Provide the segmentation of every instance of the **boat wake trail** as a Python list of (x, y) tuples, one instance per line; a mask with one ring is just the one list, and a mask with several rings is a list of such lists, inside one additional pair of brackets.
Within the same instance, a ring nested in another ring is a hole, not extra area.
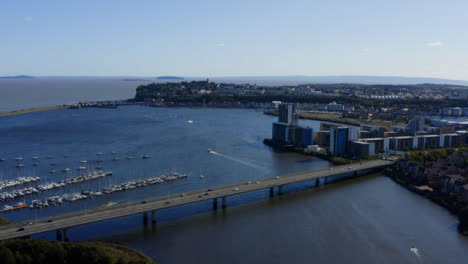
[(411, 247), (410, 249), (411, 251), (416, 257), (418, 261), (418, 263), (423, 263), (423, 259), (421, 254), (419, 250), (415, 247)]
[(257, 169), (262, 170), (266, 170), (266, 168), (255, 164), (238, 158), (225, 155), (212, 150), (210, 150), (209, 153), (215, 155), (222, 157), (229, 160), (234, 161), (247, 166)]

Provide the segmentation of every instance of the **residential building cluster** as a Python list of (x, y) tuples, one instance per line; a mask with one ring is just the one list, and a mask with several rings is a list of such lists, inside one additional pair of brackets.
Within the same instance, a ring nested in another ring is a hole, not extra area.
[(298, 119), (296, 113), (296, 109), (294, 104), (280, 104), (279, 109), (278, 122), (273, 123), (272, 130), (272, 138), (277, 142), (285, 144), (288, 144), (300, 147), (306, 147), (313, 144), (314, 140), (314, 133), (313, 128), (298, 125)]
[(465, 151), (461, 152), (454, 152), (444, 157), (440, 158), (436, 161), (410, 161), (406, 159), (400, 159), (398, 162), (398, 167), (403, 173), (403, 177), (407, 178), (412, 182), (420, 185), (422, 184), (426, 184), (433, 190), (437, 192), (447, 194), (453, 198), (457, 198), (465, 202), (468, 202), (468, 169), (467, 165), (468, 161), (468, 152)]
[(428, 133), (433, 131), (428, 131), (423, 118), (416, 117), (403, 126), (394, 127), (389, 131), (382, 127), (369, 125), (362, 125), (359, 127), (326, 122), (321, 122), (320, 131), (314, 132), (312, 128), (306, 128), (297, 125), (296, 109), (294, 104), (279, 104), (279, 111), (278, 122), (273, 123), (272, 136), (273, 140), (283, 143), (311, 149), (321, 148), (328, 149), (329, 154), (333, 156), (339, 156), (349, 158), (357, 158), (382, 154), (395, 153), (402, 154), (407, 151), (440, 148), (447, 148), (456, 147), (464, 144), (468, 144), (468, 133), (465, 131), (448, 131), (451, 133), (440, 133), (441, 129), (437, 130), (440, 134), (435, 134)]

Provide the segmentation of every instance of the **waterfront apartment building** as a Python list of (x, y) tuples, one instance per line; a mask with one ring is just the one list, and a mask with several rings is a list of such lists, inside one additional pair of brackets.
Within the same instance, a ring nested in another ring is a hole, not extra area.
[(314, 137), (314, 143), (322, 147), (329, 147), (330, 141), (330, 131), (316, 131)]
[(349, 128), (347, 127), (331, 127), (330, 134), (330, 154), (334, 156), (346, 156), (348, 153), (349, 130)]
[(327, 105), (327, 110), (331, 112), (343, 112), (344, 110), (344, 105), (340, 104), (335, 103), (337, 102), (332, 102)]
[(297, 117), (295, 113), (296, 109), (296, 108), (295, 104), (280, 104), (279, 107), (278, 123), (283, 123), (293, 125), (297, 124)]
[(385, 152), (384, 143), (384, 138), (366, 138), (364, 139), (360, 139), (360, 141), (369, 143), (370, 144), (374, 144), (374, 153), (376, 154), (380, 153), (384, 153)]
[(312, 128), (308, 127), (296, 126), (295, 128), (295, 132), (294, 145), (301, 147), (306, 147), (310, 145), (314, 145), (314, 132)]
[(280, 123), (276, 122), (272, 124), (272, 139), (277, 142), (281, 143), (286, 144), (290, 142), (290, 138), (289, 134), (290, 130), (289, 125), (285, 123)]
[(395, 137), (388, 139), (390, 140), (389, 145), (389, 150), (400, 151), (407, 151), (412, 149), (413, 147), (413, 137), (409, 136), (398, 136), (400, 137)]

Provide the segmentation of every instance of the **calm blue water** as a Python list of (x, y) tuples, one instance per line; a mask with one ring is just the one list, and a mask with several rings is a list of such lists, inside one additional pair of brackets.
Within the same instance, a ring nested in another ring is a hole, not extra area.
[[(208, 187), (264, 178), (287, 173), (328, 167), (328, 162), (315, 158), (305, 158), (294, 154), (276, 153), (262, 143), (263, 138), (270, 136), (271, 123), (274, 118), (252, 110), (206, 109), (175, 109), (129, 106), (116, 109), (86, 109), (74, 110), (68, 109), (40, 112), (0, 118), (0, 146), (0, 156), (8, 160), (0, 164), (0, 178), (10, 179), (22, 176), (40, 176), (42, 183), (59, 180), (78, 175), (82, 160), (87, 160), (86, 167), (91, 171), (100, 165), (113, 172), (113, 176), (74, 185), (25, 197), (24, 201), (86, 190), (94, 190), (113, 184), (155, 176), (174, 170), (188, 174), (189, 178), (122, 193), (117, 193), (94, 199), (40, 210), (39, 217), (43, 217), (93, 207), (108, 201), (128, 201), (161, 195), (165, 195), (202, 188), (204, 184)], [(27, 210), (5, 213), (5, 216), (14, 220), (34, 218), (38, 210)], [(17, 169), (15, 157), (23, 157), (24, 168)], [(307, 123), (318, 128), (318, 122), (309, 121)], [(204, 183), (200, 180), (199, 173), (206, 175)], [(217, 155), (208, 153), (207, 148), (215, 150)], [(71, 168), (70, 173), (60, 172), (65, 168)], [(142, 155), (149, 155), (151, 159), (142, 159)], [(98, 158), (104, 159), (103, 163), (97, 164)], [(33, 167), (33, 162), (38, 162), (41, 166)], [(50, 174), (50, 169), (55, 169), (58, 173)], [(38, 161), (32, 160), (35, 156), (39, 157)], [(104, 154), (97, 157), (98, 151)], [(127, 160), (130, 155), (134, 160)], [(117, 161), (113, 157), (120, 157)]]
[[(455, 228), (457, 221), (456, 217), (424, 198), (409, 192), (385, 177), (374, 176), (350, 180), (316, 188), (309, 182), (287, 186), (285, 196), (268, 199), (268, 190), (228, 197), (228, 210), (211, 212), (211, 201), (157, 212), (158, 224), (155, 229), (143, 226), (141, 214), (69, 229), (71, 240), (94, 240), (114, 242), (141, 250), (159, 263), (256, 263), (260, 262), (277, 263), (396, 263), (459, 263), (468, 257), (468, 239), (457, 234)], [(202, 188), (203, 184), (199, 177), (200, 172), (204, 174), (206, 187), (256, 179), (287, 173), (329, 167), (328, 162), (299, 155), (273, 152), (262, 144), (262, 139), (271, 135), (271, 124), (276, 118), (251, 110), (223, 109), (173, 109), (130, 106), (116, 109), (66, 109), (32, 113), (15, 116), (0, 117), (0, 156), (8, 160), (0, 164), (0, 178), (6, 179), (26, 175), (38, 175), (46, 182), (72, 176), (60, 172), (63, 167), (72, 168), (71, 174), (76, 174), (81, 160), (87, 160), (90, 168), (96, 167), (97, 152), (103, 152), (104, 168), (113, 172), (114, 176), (24, 198), (28, 202), (33, 199), (86, 189), (92, 190), (125, 181), (158, 175), (173, 169), (188, 174), (189, 178), (131, 191), (123, 192), (61, 206), (36, 210), (29, 209), (0, 214), (13, 220), (33, 219), (95, 207), (108, 201), (126, 202)], [(24, 156), (24, 169), (16, 169), (14, 158)], [(39, 156), (40, 167), (32, 167), (32, 156)], [(54, 232), (35, 236), (54, 240)], [(309, 121), (304, 123), (318, 129), (319, 122)], [(53, 167), (60, 171), (53, 176), (47, 172)], [(206, 148), (212, 148), (221, 155), (209, 154)], [(114, 150), (120, 160), (112, 161)], [(417, 254), (409, 249), (413, 246), (419, 249)], [(151, 159), (143, 160), (142, 155), (150, 155)], [(126, 156), (134, 156), (135, 160), (127, 160)]]

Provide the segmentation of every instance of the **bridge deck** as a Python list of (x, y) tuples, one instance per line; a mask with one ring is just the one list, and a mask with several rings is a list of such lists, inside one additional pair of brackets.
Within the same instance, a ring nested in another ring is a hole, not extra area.
[[(357, 164), (338, 166), (331, 168), (313, 171), (296, 173), (275, 177), (263, 179), (249, 183), (247, 182), (217, 187), (209, 191), (198, 190), (187, 192), (185, 196), (181, 196), (180, 194), (167, 197), (159, 197), (147, 200), (143, 203), (142, 201), (102, 208), (95, 210), (82, 211), (38, 220), (22, 221), (34, 223), (32, 225), (24, 226), (24, 231), (17, 231), (19, 223), (14, 223), (0, 227), (0, 240), (42, 233), (107, 220), (135, 214), (168, 208), (228, 196), (294, 183), (347, 173), (352, 173), (356, 171), (384, 167), (393, 164), (393, 161), (381, 160), (374, 160)], [(53, 222), (47, 222), (52, 218)]]

